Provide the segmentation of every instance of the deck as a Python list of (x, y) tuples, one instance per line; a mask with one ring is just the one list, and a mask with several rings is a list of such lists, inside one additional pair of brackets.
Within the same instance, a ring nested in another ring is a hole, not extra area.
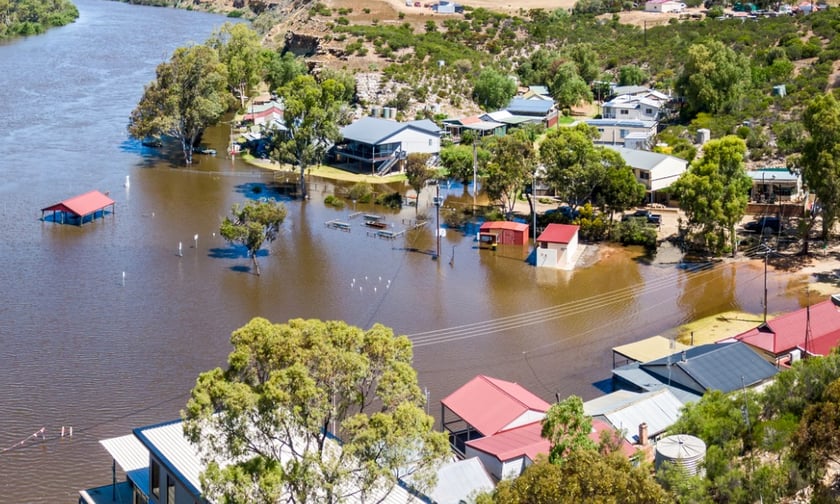
[(116, 486), (110, 484), (98, 487), (80, 491), (79, 504), (109, 504), (120, 503), (131, 504), (133, 501), (133, 494), (132, 487), (128, 481), (118, 482)]

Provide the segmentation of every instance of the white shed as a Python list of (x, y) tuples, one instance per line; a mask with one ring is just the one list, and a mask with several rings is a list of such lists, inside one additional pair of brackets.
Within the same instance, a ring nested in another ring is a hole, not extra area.
[(578, 256), (578, 236), (579, 226), (574, 225), (550, 223), (537, 239), (538, 244), (536, 262), (537, 266), (564, 269), (572, 269)]

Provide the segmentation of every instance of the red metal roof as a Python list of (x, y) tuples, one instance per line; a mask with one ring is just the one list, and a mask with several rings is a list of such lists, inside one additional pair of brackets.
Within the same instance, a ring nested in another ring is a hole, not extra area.
[(566, 224), (550, 223), (537, 239), (538, 242), (542, 242), (568, 244), (579, 230), (579, 226)]
[[(735, 339), (778, 356), (789, 352), (797, 348), (805, 349), (805, 338), (808, 315), (806, 307), (795, 311), (781, 315), (753, 329), (740, 334)], [(810, 306), (810, 338), (807, 352), (818, 355), (824, 355), (840, 343), (840, 314), (829, 299)], [(820, 350), (817, 349), (817, 340), (819, 343)]]
[(528, 224), (516, 222), (508, 221), (489, 221), (483, 223), (480, 228), (480, 232), (486, 232), (497, 229), (506, 230), (523, 231), (527, 231), (529, 227)]
[(531, 412), (545, 413), (548, 409), (549, 404), (517, 384), (481, 375), (479, 375), (442, 400), (442, 404), (486, 437), (498, 432), (526, 413)]
[[(503, 462), (526, 456), (533, 461), (540, 454), (548, 454), (550, 447), (550, 442), (541, 436), (542, 427), (541, 420), (512, 429), (506, 430), (491, 436), (469, 441), (465, 444), (475, 449), (492, 455)], [(600, 443), (600, 432), (605, 431), (615, 431), (610, 425), (602, 420), (592, 419), (592, 425), (593, 429), (589, 436), (595, 443)], [(628, 458), (636, 452), (632, 445), (620, 436), (621, 442), (621, 450)]]
[(114, 200), (99, 191), (94, 190), (84, 194), (70, 198), (48, 207), (42, 209), (41, 212), (52, 211), (61, 211), (73, 214), (79, 216), (85, 216), (115, 204)]

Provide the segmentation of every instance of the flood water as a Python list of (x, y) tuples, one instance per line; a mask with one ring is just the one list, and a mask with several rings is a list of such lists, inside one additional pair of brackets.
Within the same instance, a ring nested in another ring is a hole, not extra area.
[[(334, 189), (328, 182), (314, 179), (311, 202), (287, 201), (289, 215), (280, 238), (261, 259), (262, 276), (253, 275), (247, 257), (218, 238), (218, 224), (234, 203), (266, 195), (275, 181), (272, 174), (223, 157), (196, 156), (197, 163), (188, 169), (178, 166), (179, 153), (157, 152), (128, 139), (125, 124), (157, 64), (167, 59), (175, 47), (205, 40), (226, 19), (219, 16), (93, 0), (77, 0), (81, 15), (76, 24), (0, 46), (0, 153), (0, 259), (0, 502), (76, 503), (78, 489), (110, 483), (111, 460), (97, 440), (130, 433), (131, 428), (176, 419), (198, 374), (226, 362), (230, 333), (256, 315), (280, 322), (297, 317), (342, 319), (365, 328), (378, 321), (413, 337), (420, 384), (428, 390), (431, 414), (439, 414), (441, 399), (478, 373), (521, 383), (547, 400), (574, 393), (588, 399), (599, 393), (594, 383), (610, 376), (610, 347), (663, 332), (692, 319), (736, 308), (761, 313), (763, 270), (757, 265), (722, 266), (691, 272), (672, 265), (649, 266), (620, 250), (591, 267), (573, 273), (537, 271), (520, 259), (521, 254), (478, 250), (472, 237), (450, 231), (442, 240), (440, 261), (428, 254), (435, 246), (430, 225), (389, 241), (368, 236), (354, 211), (382, 213), (397, 233), (415, 216), (413, 207), (398, 213), (352, 204), (338, 211), (321, 203)], [(40, 208), (96, 188), (116, 200), (115, 213), (81, 227), (40, 221)], [(769, 278), (771, 311), (797, 307), (784, 277)], [(204, 141), (224, 153), (228, 131), (209, 131)], [(324, 222), (339, 218), (355, 224), (350, 232), (329, 229)], [(60, 438), (61, 426), (75, 429), (72, 437)], [(460, 189), (443, 189), (443, 196), (460, 196)]]

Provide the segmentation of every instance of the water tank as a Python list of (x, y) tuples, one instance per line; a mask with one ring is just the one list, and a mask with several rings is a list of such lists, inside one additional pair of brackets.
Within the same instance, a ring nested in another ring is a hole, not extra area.
[(705, 128), (697, 129), (696, 142), (698, 144), (703, 145), (711, 139), (711, 135), (710, 130)]
[(656, 443), (655, 452), (655, 467), (657, 471), (663, 462), (668, 462), (680, 465), (684, 468), (689, 475), (696, 475), (700, 470), (700, 466), (704, 459), (706, 451), (706, 445), (702, 440), (696, 437), (688, 435), (679, 434), (662, 438)]
[(383, 107), (382, 110), (382, 117), (386, 119), (389, 119), (390, 117), (390, 107)]
[(376, 118), (380, 117), (381, 113), (381, 111), (380, 107), (375, 106), (371, 108), (371, 116), (375, 118)]

